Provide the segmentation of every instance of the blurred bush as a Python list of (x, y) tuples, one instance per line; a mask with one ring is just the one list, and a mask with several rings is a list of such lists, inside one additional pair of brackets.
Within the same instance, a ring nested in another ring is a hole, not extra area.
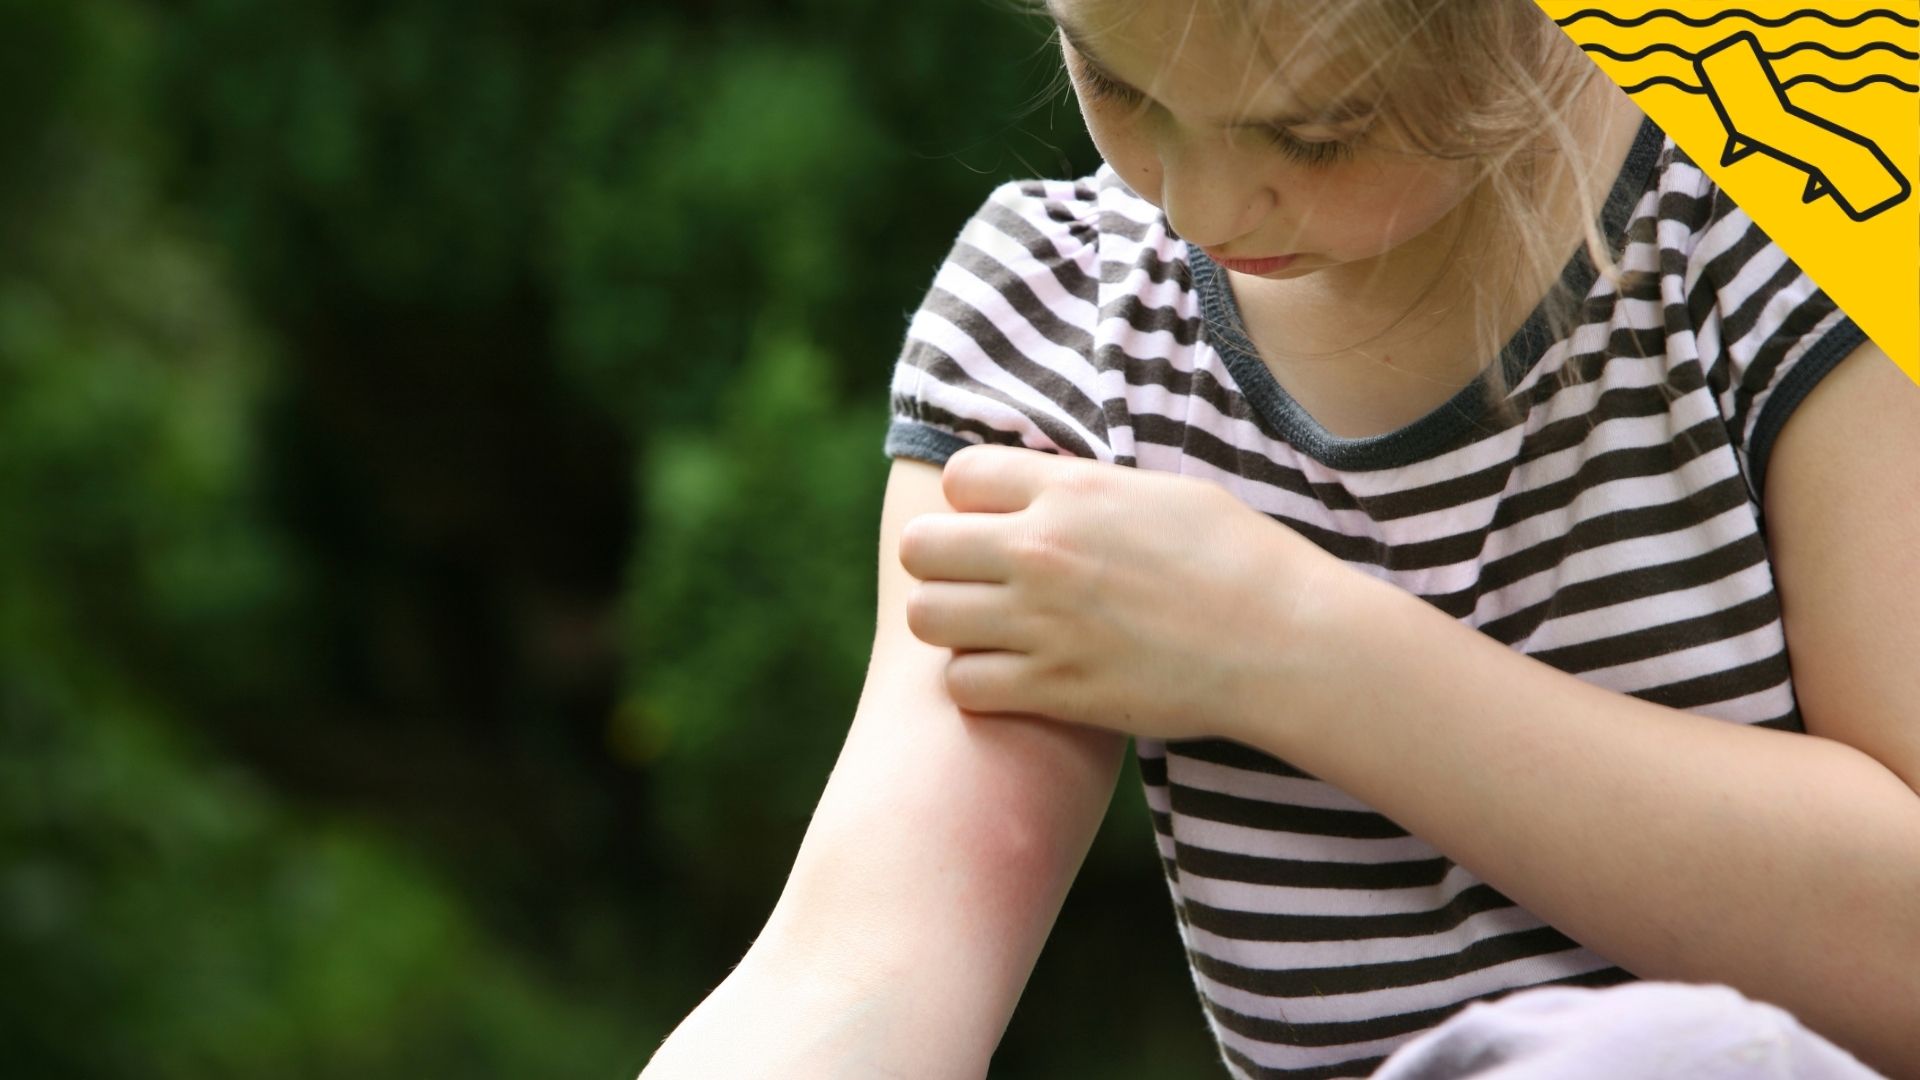
[[(887, 380), (905, 322), (963, 220), (1001, 178), (1082, 173), (1095, 164), (1035, 23), (991, 3), (905, 5), (869, 0), (752, 0), (725, 6), (597, 0), (0, 0), (0, 661), (0, 1041), (17, 1076), (627, 1076), (740, 955), (772, 905), (856, 703), (871, 629)], [(1142, 1076), (1217, 1068), (1180, 954), (1131, 773), (995, 1063), (995, 1076)]]

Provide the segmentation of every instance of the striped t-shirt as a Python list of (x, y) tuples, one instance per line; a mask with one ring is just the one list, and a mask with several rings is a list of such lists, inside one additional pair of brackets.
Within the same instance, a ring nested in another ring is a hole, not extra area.
[[(1518, 409), (1502, 419), (1477, 382), (1412, 424), (1373, 438), (1340, 438), (1321, 427), (1278, 384), (1249, 341), (1222, 270), (1171, 232), (1163, 216), (1105, 168), (1079, 181), (1018, 182), (999, 187), (961, 233), (911, 324), (893, 379), (885, 453), (940, 463), (965, 444), (986, 441), (1207, 478), (1361, 570), (1392, 582), (1513, 648), (1602, 687), (1732, 722), (1801, 730), (1759, 506), (1768, 451), (1790, 413), (1825, 373), (1865, 340), (1860, 330), (1649, 120), (1602, 210), (1603, 229), (1623, 271), (1624, 293), (1577, 253), (1561, 280), (1581, 302), (1572, 335), (1555, 340), (1542, 309), (1514, 337), (1501, 356)], [(1364, 1076), (1397, 1046), (1471, 1003), (1540, 984), (1601, 985), (1634, 977), (1565, 936), (1361, 802), (1267, 754), (1225, 739), (1166, 740), (1133, 740), (1175, 915), (1204, 1013), (1231, 1075), (1246, 1077)]]

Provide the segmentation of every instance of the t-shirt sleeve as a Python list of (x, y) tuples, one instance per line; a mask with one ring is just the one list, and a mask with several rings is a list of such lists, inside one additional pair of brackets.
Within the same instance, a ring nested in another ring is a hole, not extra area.
[(941, 464), (964, 445), (987, 442), (1110, 461), (1106, 419), (1092, 355), (1099, 300), (1098, 236), (1093, 193), (1083, 182), (1029, 181), (999, 186), (965, 225), (911, 322), (890, 383), (891, 420), (884, 441), (885, 454)]
[(1741, 209), (1714, 184), (1710, 222), (1699, 238), (1689, 263), (1687, 285), (1694, 328), (1707, 383), (1717, 397), (1736, 454), (1755, 503), (1760, 503), (1769, 452), (1789, 417), (1824, 375), (1867, 340), (1859, 326)]

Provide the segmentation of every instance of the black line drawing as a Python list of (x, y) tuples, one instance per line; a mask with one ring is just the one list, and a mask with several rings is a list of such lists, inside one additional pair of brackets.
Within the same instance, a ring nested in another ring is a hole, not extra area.
[(1635, 84), (1623, 87), (1624, 91), (1630, 95), (1639, 93), (1656, 86), (1669, 86), (1688, 94), (1703, 95), (1707, 93), (1705, 87), (1671, 76), (1655, 76)]
[(1782, 90), (1790, 90), (1799, 85), (1811, 83), (1836, 92), (1850, 92), (1869, 85), (1880, 84), (1890, 85), (1905, 92), (1920, 92), (1920, 87), (1903, 81), (1892, 75), (1878, 74), (1866, 77), (1852, 83), (1840, 84), (1831, 81), (1819, 75), (1808, 73), (1787, 80), (1781, 84)]
[[(1866, 77), (1850, 84), (1838, 84), (1814, 74), (1803, 74), (1779, 84), (1782, 90), (1790, 90), (1796, 86), (1810, 83), (1819, 85), (1836, 92), (1850, 92), (1869, 85), (1880, 84), (1890, 85), (1905, 92), (1920, 92), (1920, 87), (1903, 81), (1894, 76), (1881, 74)], [(1627, 94), (1636, 94), (1657, 85), (1670, 86), (1683, 92), (1698, 95), (1707, 94), (1709, 90), (1705, 86), (1693, 84), (1672, 76), (1655, 76), (1641, 82), (1623, 87)]]
[[(1758, 152), (1801, 170), (1809, 176), (1801, 201), (1805, 203), (1829, 196), (1856, 223), (1867, 220), (1911, 198), (1913, 186), (1878, 145), (1865, 136), (1792, 104), (1753, 32), (1745, 30), (1701, 51), (1693, 62), (1704, 92), (1709, 98), (1729, 136), (1720, 164), (1728, 167)], [(1804, 77), (1793, 82), (1812, 80), (1833, 89), (1854, 89), (1878, 80), (1868, 78), (1850, 87), (1837, 87), (1823, 79)], [(1881, 78), (1905, 88), (1905, 84), (1886, 76)], [(1666, 80), (1687, 89), (1678, 80)]]
[(1838, 28), (1850, 28), (1877, 18), (1886, 18), (1908, 28), (1920, 28), (1920, 19), (1910, 18), (1890, 9), (1875, 9), (1844, 20), (1817, 9), (1800, 9), (1777, 18), (1770, 19), (1755, 12), (1738, 9), (1723, 10), (1705, 18), (1692, 17), (1673, 9), (1656, 9), (1633, 18), (1624, 18), (1603, 9), (1587, 8), (1557, 20), (1557, 24), (1564, 27), (1588, 18), (1597, 18), (1622, 28), (1638, 27), (1659, 18), (1671, 18), (1693, 28), (1704, 28), (1732, 18), (1747, 18), (1761, 26), (1777, 28), (1802, 18), (1818, 19)]
[[(1834, 60), (1857, 60), (1870, 52), (1885, 51), (1905, 60), (1920, 60), (1920, 52), (1904, 49), (1891, 42), (1872, 42), (1852, 51), (1841, 52), (1818, 42), (1799, 42), (1785, 49), (1764, 52), (1760, 55), (1770, 60), (1786, 58), (1800, 52), (1817, 51)], [(1696, 59), (1699, 54), (1669, 43), (1655, 43), (1633, 53), (1622, 53), (1603, 44), (1591, 43), (1580, 46), (1585, 51), (1605, 56), (1615, 61), (1632, 62), (1645, 59), (1655, 53), (1668, 53), (1689, 61)]]

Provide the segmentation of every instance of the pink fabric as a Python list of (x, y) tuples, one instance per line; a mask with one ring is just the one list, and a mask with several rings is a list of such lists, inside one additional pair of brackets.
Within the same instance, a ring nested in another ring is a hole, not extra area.
[(1471, 1077), (1481, 1080), (1875, 1080), (1877, 1074), (1776, 1007), (1750, 1000), (1728, 986), (1638, 982), (1602, 989), (1538, 988), (1495, 1001), (1476, 1003), (1399, 1049), (1373, 1075), (1373, 1080), (1449, 1080)]

